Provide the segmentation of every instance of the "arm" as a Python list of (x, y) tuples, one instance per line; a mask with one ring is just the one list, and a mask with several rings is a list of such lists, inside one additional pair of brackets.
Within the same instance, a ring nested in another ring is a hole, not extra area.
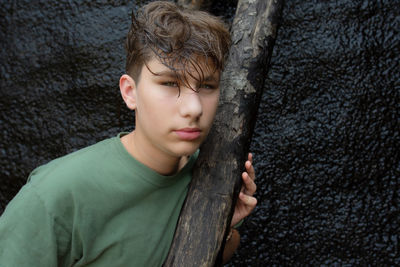
[(53, 231), (54, 223), (54, 219), (48, 213), (41, 200), (30, 187), (30, 185), (26, 185), (8, 205), (0, 219), (0, 266), (57, 266), (57, 248), (55, 244), (56, 237)]
[(243, 186), (242, 186), (232, 219), (231, 223), (231, 227), (232, 233), (231, 237), (228, 236), (227, 240), (223, 254), (223, 263), (228, 262), (238, 247), (240, 243), (240, 235), (238, 231), (233, 228), (237, 224), (251, 213), (255, 207), (257, 203), (257, 199), (253, 196), (256, 190), (255, 177), (255, 172), (252, 163), (253, 158), (251, 153), (248, 154), (248, 159), (245, 163), (246, 172), (242, 173)]
[(239, 246), (240, 242), (240, 235), (237, 229), (231, 228), (232, 234), (230, 238), (226, 242), (223, 254), (223, 262), (224, 264), (228, 262), (231, 258)]

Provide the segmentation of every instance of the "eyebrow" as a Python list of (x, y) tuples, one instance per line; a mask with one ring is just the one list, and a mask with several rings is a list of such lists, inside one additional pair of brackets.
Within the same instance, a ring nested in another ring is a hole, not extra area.
[(174, 77), (174, 79), (177, 75), (174, 71), (168, 70), (164, 71), (158, 72), (151, 72), (153, 75), (158, 76), (163, 76)]
[[(156, 72), (152, 72), (153, 75), (158, 76), (170, 77), (175, 79), (182, 80), (183, 80), (183, 76), (171, 70), (166, 70), (164, 71)], [(204, 77), (203, 81), (206, 82), (218, 82), (219, 80), (216, 74), (211, 74), (209, 75)]]
[(213, 74), (213, 75), (206, 76), (204, 80), (206, 82), (218, 82), (219, 80), (219, 75), (217, 75)]

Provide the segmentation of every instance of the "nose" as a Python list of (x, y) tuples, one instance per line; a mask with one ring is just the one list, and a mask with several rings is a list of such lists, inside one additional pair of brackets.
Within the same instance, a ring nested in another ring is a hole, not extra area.
[(197, 119), (202, 115), (203, 111), (202, 102), (199, 93), (196, 92), (188, 88), (181, 88), (181, 93), (178, 99), (179, 103), (179, 111), (181, 116), (185, 117), (189, 117), (195, 119)]

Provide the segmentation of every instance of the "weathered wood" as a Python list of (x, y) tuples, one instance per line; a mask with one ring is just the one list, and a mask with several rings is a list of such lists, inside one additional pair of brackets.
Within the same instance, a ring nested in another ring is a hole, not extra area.
[(241, 185), (241, 175), (248, 151), (257, 113), (277, 31), (283, 6), (283, 0), (239, 0), (232, 28), (232, 45), (226, 67), (221, 79), (221, 96), (219, 109), (214, 125), (206, 142), (202, 147), (194, 172), (188, 195), (181, 213), (174, 239), (164, 266), (207, 266), (220, 265), (226, 235), (228, 231), (234, 208)]

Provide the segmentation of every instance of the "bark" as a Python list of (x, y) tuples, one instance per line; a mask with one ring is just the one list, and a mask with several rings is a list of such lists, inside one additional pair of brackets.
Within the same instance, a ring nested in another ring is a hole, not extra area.
[(283, 7), (283, 0), (239, 0), (234, 20), (232, 26), (232, 45), (226, 67), (221, 77), (221, 96), (219, 110), (212, 129), (207, 140), (203, 146), (194, 170), (193, 177), (185, 203), (181, 212), (173, 242), (164, 266), (208, 266), (221, 265), (222, 253), (224, 247), (225, 237), (228, 232), (234, 208), (241, 185), (241, 178), (255, 123), (257, 113), (272, 52)]

